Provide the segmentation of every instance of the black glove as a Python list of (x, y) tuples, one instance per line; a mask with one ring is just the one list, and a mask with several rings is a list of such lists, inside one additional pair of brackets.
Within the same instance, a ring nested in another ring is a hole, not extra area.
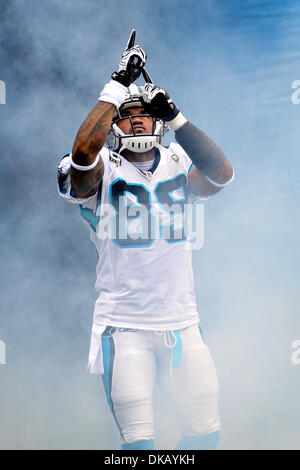
[(167, 122), (173, 120), (177, 116), (180, 111), (175, 105), (172, 101), (168, 93), (165, 89), (161, 88), (155, 84), (147, 83), (144, 87), (143, 98), (143, 104), (146, 112), (150, 114), (151, 116), (159, 118)]
[(122, 55), (118, 69), (118, 71), (113, 72), (111, 78), (117, 81), (123, 85), (127, 87), (135, 81), (139, 77), (146, 62), (146, 55), (142, 48), (138, 45), (125, 50)]

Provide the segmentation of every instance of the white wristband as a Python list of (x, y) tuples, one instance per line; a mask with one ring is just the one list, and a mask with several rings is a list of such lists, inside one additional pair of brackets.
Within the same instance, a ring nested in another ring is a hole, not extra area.
[(96, 157), (96, 158), (92, 164), (88, 165), (79, 165), (73, 162), (72, 157), (72, 155), (70, 155), (71, 161), (70, 159), (71, 166), (80, 171), (88, 171), (96, 167), (96, 166), (99, 161), (99, 152)]
[(213, 185), (217, 187), (222, 188), (226, 186), (234, 180), (234, 170), (232, 176), (226, 183), (221, 184), (214, 181), (208, 177), (209, 176), (204, 175), (207, 180)]
[(181, 112), (179, 112), (176, 117), (172, 120), (170, 121), (166, 121), (166, 123), (169, 127), (175, 131), (179, 129), (181, 127), (187, 122), (188, 122)]
[(105, 85), (101, 92), (99, 97), (99, 101), (102, 101), (110, 103), (116, 106), (117, 110), (123, 103), (125, 98), (125, 96), (128, 91), (127, 87), (126, 87), (120, 83), (115, 80), (111, 79), (110, 82)]

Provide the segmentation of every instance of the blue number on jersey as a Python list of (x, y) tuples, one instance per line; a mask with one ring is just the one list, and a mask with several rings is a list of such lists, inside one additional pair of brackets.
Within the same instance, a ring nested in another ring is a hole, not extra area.
[[(151, 245), (154, 240), (149, 234), (151, 234), (151, 228), (153, 226), (153, 216), (151, 213), (151, 194), (145, 186), (137, 184), (129, 184), (124, 180), (119, 178), (110, 185), (110, 201), (116, 212), (116, 237), (113, 241), (120, 247), (146, 247)], [(130, 193), (135, 196), (135, 204), (125, 204), (126, 193)], [(139, 230), (130, 231), (130, 226), (135, 224), (135, 223), (139, 225)], [(130, 208), (134, 208), (135, 215), (130, 215)]]
[[(151, 211), (151, 193), (144, 185), (127, 183), (124, 179), (119, 178), (110, 184), (110, 201), (116, 212), (116, 238), (112, 240), (120, 247), (146, 247), (151, 245), (154, 240), (154, 234), (152, 233), (154, 225), (154, 217)], [(184, 205), (187, 201), (187, 182), (186, 175), (182, 173), (174, 178), (158, 183), (155, 188), (154, 193), (157, 200), (162, 207), (163, 212), (171, 214), (170, 220), (174, 220), (174, 214), (172, 215), (172, 207), (175, 203), (181, 210), (181, 221), (183, 220), (184, 214)], [(167, 242), (172, 243), (186, 240), (183, 228), (183, 223), (175, 225), (169, 221), (167, 225), (160, 224), (160, 230), (162, 238)], [(135, 200), (133, 204), (128, 204), (125, 200), (127, 193), (133, 195)], [(134, 210), (134, 214), (130, 215), (130, 210), (133, 206)], [(131, 233), (130, 226), (134, 224), (134, 229)], [(144, 213), (139, 206), (144, 205)], [(119, 201), (122, 196), (122, 202)]]
[[(167, 214), (169, 221), (167, 224), (160, 224), (160, 232), (163, 239), (167, 242), (171, 243), (180, 242), (186, 240), (184, 232), (185, 205), (187, 202), (187, 181), (185, 173), (181, 173), (175, 177), (161, 182), (155, 186), (154, 193), (158, 201), (161, 205), (162, 210)], [(170, 221), (174, 220), (175, 224)]]

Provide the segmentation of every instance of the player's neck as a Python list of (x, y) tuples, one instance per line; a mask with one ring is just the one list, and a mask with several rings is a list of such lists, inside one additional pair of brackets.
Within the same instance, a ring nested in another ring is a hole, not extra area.
[(152, 160), (155, 158), (155, 150), (154, 148), (146, 152), (140, 153), (132, 152), (126, 149), (123, 150), (121, 155), (125, 158), (130, 162), (140, 162)]

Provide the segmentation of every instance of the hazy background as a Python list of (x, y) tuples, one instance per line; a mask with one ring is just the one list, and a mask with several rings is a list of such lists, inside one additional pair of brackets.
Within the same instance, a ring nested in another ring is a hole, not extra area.
[[(93, 307), (96, 296), (94, 286), (97, 257), (77, 208), (59, 198), (56, 188), (56, 167), (60, 157), (70, 150), (79, 125), (96, 101), (100, 90), (115, 69), (132, 28), (137, 28), (137, 40), (146, 50), (148, 58), (147, 68), (155, 81), (165, 87), (186, 116), (214, 139), (229, 157), (237, 173), (234, 183), (205, 204), (205, 246), (195, 257), (195, 274), (200, 313), (204, 332), (217, 366), (221, 387), (220, 410), (223, 426), (219, 449), (300, 449), (300, 410), (299, 403), (300, 367), (291, 363), (291, 341), (300, 338), (299, 305), (299, 179), (300, 165), (298, 137), (300, 106), (292, 103), (292, 82), (300, 78), (300, 6), (298, 0), (201, 0), (139, 0), (70, 0), (41, 2), (37, 0), (1, 0), (0, 5), (0, 80), (6, 81), (6, 105), (0, 105), (1, 237), (1, 299), (0, 340), (5, 341), (7, 349), (7, 365), (0, 365), (0, 449), (119, 449), (118, 434), (107, 406), (99, 376), (90, 376), (86, 371)], [(181, 434), (173, 416), (159, 415), (156, 448), (172, 448)], [(165, 413), (167, 404), (158, 395), (157, 408)]]

